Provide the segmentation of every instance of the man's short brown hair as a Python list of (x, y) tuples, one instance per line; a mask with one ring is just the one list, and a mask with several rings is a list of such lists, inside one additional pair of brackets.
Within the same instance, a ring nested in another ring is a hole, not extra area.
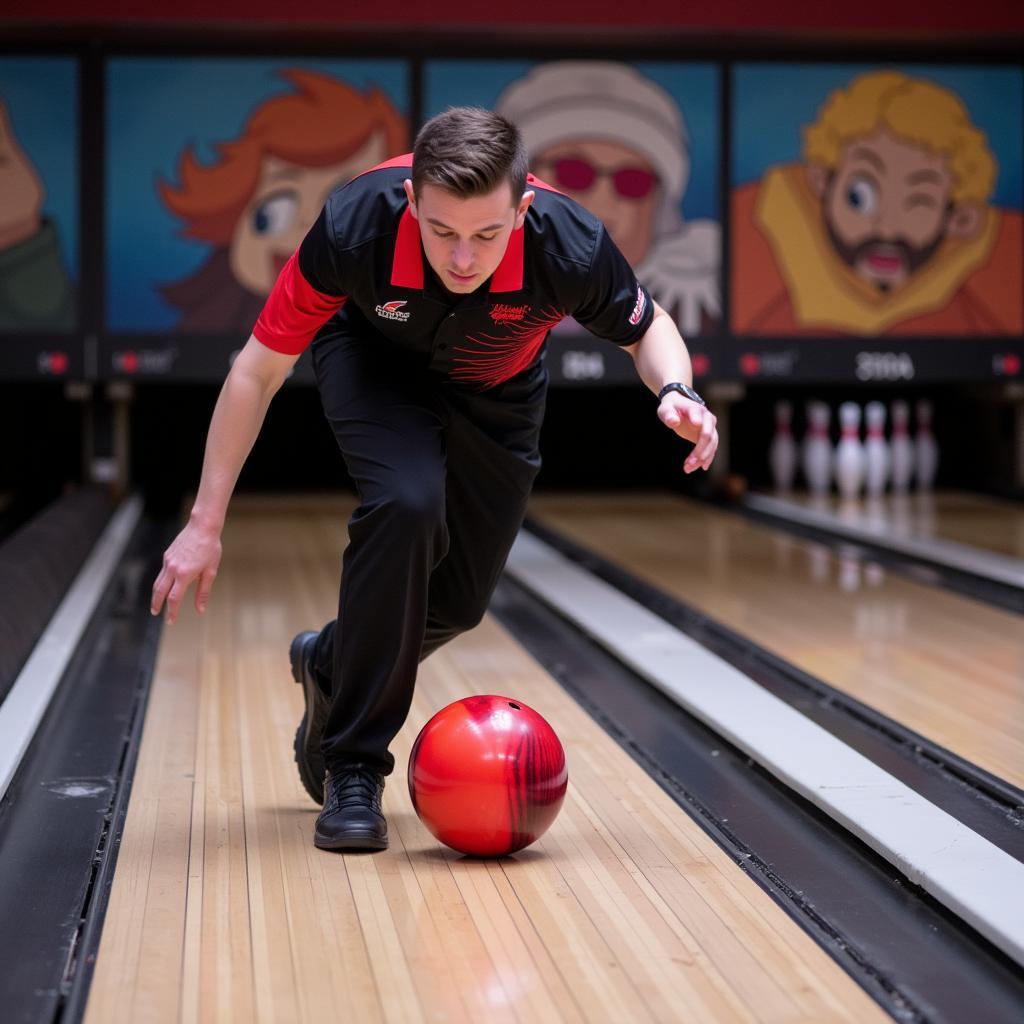
[(507, 180), (511, 184), (513, 206), (518, 204), (525, 190), (528, 170), (527, 154), (520, 132), (511, 121), (492, 111), (477, 107), (451, 107), (427, 122), (420, 130), (414, 143), (412, 181), (415, 194), (419, 197), (425, 184), (433, 184), (462, 199), (490, 193)]

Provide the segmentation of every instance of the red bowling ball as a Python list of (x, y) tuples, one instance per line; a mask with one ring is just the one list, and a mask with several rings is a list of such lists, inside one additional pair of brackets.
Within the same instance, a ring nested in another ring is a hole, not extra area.
[(520, 701), (507, 697), (488, 695), (465, 698), (448, 705), (431, 718), (418, 735), (409, 758), (408, 782), (413, 804), (420, 819), (437, 839), (461, 853), (477, 856), (503, 856), (522, 849), (544, 834), (557, 815), (566, 794), (568, 775), (564, 752), (558, 737), (545, 719)]

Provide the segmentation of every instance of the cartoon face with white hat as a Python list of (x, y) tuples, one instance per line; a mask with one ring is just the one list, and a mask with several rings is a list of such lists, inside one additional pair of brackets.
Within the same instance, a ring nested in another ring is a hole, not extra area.
[(690, 173), (689, 138), (681, 110), (667, 91), (628, 65), (609, 62), (569, 61), (540, 65), (504, 90), (495, 109), (515, 122), (523, 134), (534, 172), (582, 204), (605, 224), (611, 236), (656, 300), (678, 320), (685, 334), (699, 333), (702, 323), (719, 317), (718, 269), (720, 248), (720, 226), (710, 219), (683, 223), (680, 207)]

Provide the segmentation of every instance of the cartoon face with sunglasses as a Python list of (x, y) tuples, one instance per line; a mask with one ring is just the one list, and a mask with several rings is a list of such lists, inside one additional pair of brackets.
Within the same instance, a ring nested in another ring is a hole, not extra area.
[(530, 163), (538, 176), (574, 199), (603, 221), (612, 238), (627, 260), (634, 266), (641, 264), (652, 243), (656, 213), (660, 199), (660, 182), (653, 168), (643, 155), (620, 143), (596, 139), (580, 139), (552, 145), (535, 156)]
[(676, 321), (685, 336), (706, 331), (721, 316), (719, 298), (720, 226), (716, 219), (683, 217), (683, 201), (690, 175), (690, 138), (683, 113), (674, 95), (635, 66), (609, 61), (568, 60), (537, 64), (501, 92), (495, 109), (520, 126), (534, 172), (599, 218), (650, 294)]

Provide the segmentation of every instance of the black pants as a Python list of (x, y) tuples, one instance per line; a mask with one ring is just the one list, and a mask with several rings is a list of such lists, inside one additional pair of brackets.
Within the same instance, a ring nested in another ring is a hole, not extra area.
[(409, 366), (409, 358), (378, 336), (362, 338), (326, 335), (314, 342), (313, 359), (323, 406), (357, 490), (360, 503), (349, 522), (349, 544), (344, 555), (337, 619), (323, 627), (314, 650), (314, 669), (333, 698), (321, 748), (328, 768), (360, 763), (388, 775), (395, 763), (387, 748), (408, 716), (419, 662), (443, 644), (480, 622), (524, 515), (528, 496), (539, 466), (538, 440), (547, 386), (547, 373), (540, 365), (487, 392), (469, 393), (430, 371)]

